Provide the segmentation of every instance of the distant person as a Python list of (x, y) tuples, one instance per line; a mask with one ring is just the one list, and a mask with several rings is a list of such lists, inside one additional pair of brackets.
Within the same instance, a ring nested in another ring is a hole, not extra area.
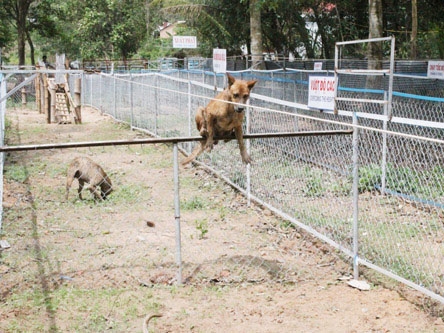
[(46, 68), (51, 69), (55, 69), (55, 67), (50, 64), (47, 59), (47, 57), (45, 54), (42, 59), (43, 59), (43, 63), (44, 63)]

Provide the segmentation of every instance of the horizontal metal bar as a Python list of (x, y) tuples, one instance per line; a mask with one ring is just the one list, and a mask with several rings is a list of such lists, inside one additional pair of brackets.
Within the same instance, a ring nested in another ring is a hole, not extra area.
[(336, 97), (335, 100), (338, 101), (345, 101), (359, 103), (367, 103), (382, 104), (386, 104), (389, 102), (386, 100), (368, 99), (359, 99), (344, 97)]
[[(200, 136), (195, 136), (191, 137), (180, 137), (158, 138), (152, 138), (128, 140), (93, 141), (87, 142), (59, 143), (34, 145), (1, 146), (0, 147), (0, 152), (27, 151), (36, 150), (59, 149), (90, 147), (130, 145), (164, 143), (176, 143), (198, 141), (204, 140), (204, 138)], [(340, 135), (350, 135), (354, 132), (351, 130), (336, 130), (334, 131), (316, 131), (294, 132), (270, 133), (244, 134), (246, 135), (242, 136), (246, 139), (269, 138), (296, 137), (317, 136)], [(215, 140), (235, 139), (234, 135), (226, 137), (217, 137)]]
[(336, 69), (336, 72), (339, 74), (375, 74), (373, 75), (379, 74), (381, 75), (390, 73), (390, 69), (383, 69), (379, 70), (375, 69)]
[(393, 37), (383, 37), (379, 38), (376, 38), (359, 40), (347, 41), (342, 42), (338, 42), (335, 44), (339, 46), (346, 45), (362, 43), (377, 42), (385, 41), (389, 41), (393, 39)]

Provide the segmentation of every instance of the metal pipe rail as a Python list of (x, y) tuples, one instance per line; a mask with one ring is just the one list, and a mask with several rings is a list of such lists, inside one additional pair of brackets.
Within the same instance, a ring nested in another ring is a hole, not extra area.
[[(144, 144), (169, 143), (175, 144), (180, 143), (205, 140), (200, 136), (193, 136), (191, 137), (181, 137), (159, 138), (148, 138), (144, 139), (122, 140), (96, 141), (84, 142), (62, 143), (28, 145), (6, 146), (0, 146), (0, 152), (6, 152), (27, 151), (36, 150), (57, 149), (76, 148), (89, 147), (112, 146)], [(337, 135), (351, 135), (354, 130), (333, 130), (331, 131), (316, 131), (294, 132), (268, 133), (247, 134), (243, 135), (243, 139), (271, 138), (294, 137), (320, 136)], [(235, 139), (235, 136), (229, 136), (225, 137), (215, 137), (214, 140), (231, 140)]]

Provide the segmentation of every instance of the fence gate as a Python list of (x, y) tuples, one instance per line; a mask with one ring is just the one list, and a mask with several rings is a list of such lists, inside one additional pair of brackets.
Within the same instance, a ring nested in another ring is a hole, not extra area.
[[(352, 115), (353, 125), (359, 125), (358, 120), (359, 113), (365, 113), (365, 118), (371, 118), (382, 121), (384, 131), (387, 130), (387, 123), (391, 120), (392, 114), (393, 77), (394, 73), (394, 59), (395, 41), (394, 37), (369, 39), (335, 43), (335, 64), (334, 115)], [(359, 174), (359, 168), (358, 129), (355, 127), (353, 139), (353, 176), (354, 180), (353, 189), (353, 264), (354, 278), (357, 279), (359, 275), (358, 267), (359, 257), (358, 208), (359, 192), (358, 188)], [(388, 66), (382, 59), (373, 59), (368, 56), (367, 68), (363, 68), (362, 62), (343, 62), (342, 59), (353, 53), (359, 52), (361, 46), (364, 53), (376, 48), (382, 53), (389, 48), (390, 54)], [(382, 172), (382, 180), (381, 193), (384, 193), (385, 185), (385, 180), (387, 141), (386, 133), (383, 132), (383, 149), (381, 166)], [(364, 87), (359, 89), (353, 87)]]
[[(382, 120), (385, 119), (390, 120), (392, 116), (391, 109), (393, 90), (395, 40), (394, 36), (393, 37), (380, 38), (342, 42), (336, 43), (335, 48), (335, 104), (334, 111), (337, 115), (340, 109), (348, 110), (353, 112), (370, 110), (369, 108), (382, 108), (384, 118), (378, 117)], [(390, 42), (390, 49), (389, 68), (384, 68), (386, 63), (381, 59), (368, 59), (367, 64), (367, 68), (362, 68), (362, 62), (356, 62), (355, 68), (352, 61), (343, 62), (342, 60), (351, 54), (350, 49), (354, 52), (360, 47), (356, 45), (362, 44), (368, 47), (362, 47), (363, 50), (369, 49), (373, 46), (379, 48), (382, 54), (388, 47), (387, 42)], [(347, 87), (366, 86), (365, 91), (349, 88)], [(366, 98), (358, 98), (353, 95), (365, 92)], [(384, 92), (382, 100), (374, 97), (380, 95), (382, 89)], [(364, 84), (356, 85), (356, 80), (360, 81), (365, 80)], [(388, 82), (384, 79), (388, 76)]]

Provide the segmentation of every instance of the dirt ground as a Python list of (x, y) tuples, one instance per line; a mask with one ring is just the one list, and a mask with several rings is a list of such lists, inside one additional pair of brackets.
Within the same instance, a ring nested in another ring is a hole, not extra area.
[[(347, 285), (351, 274), (351, 264), (323, 243), (296, 229), (267, 210), (253, 204), (249, 206), (243, 196), (198, 166), (180, 167), (182, 285), (177, 284), (178, 275), (172, 161), (172, 146), (158, 145), (133, 145), (87, 148), (40, 150), (6, 154), (3, 222), (0, 240), (7, 241), (11, 247), (0, 251), (0, 332), (141, 332), (146, 315), (163, 314), (149, 322), (149, 332), (444, 332), (444, 322), (408, 300), (395, 290), (406, 290), (392, 281), (390, 290), (377, 279), (369, 281), (370, 291), (362, 291)], [(16, 110), (8, 116), (7, 144), (34, 144), (140, 138), (144, 136), (92, 109), (83, 108), (83, 124), (46, 124), (44, 116), (30, 110)], [(66, 167), (75, 156), (88, 156), (103, 166), (110, 176), (115, 190), (105, 202), (96, 202), (85, 192), (83, 201), (76, 199), (76, 182), (65, 201)], [(423, 299), (421, 295), (411, 292), (411, 299)]]

